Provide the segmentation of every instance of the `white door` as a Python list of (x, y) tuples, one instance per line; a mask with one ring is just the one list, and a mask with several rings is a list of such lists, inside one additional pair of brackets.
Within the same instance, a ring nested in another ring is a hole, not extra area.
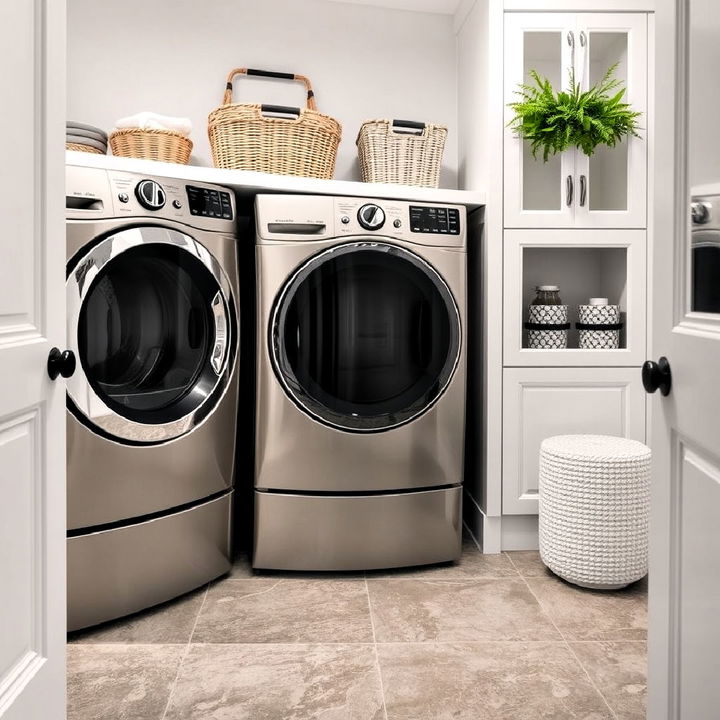
[[(720, 711), (720, 685), (717, 674), (720, 639), (720, 381), (720, 312), (692, 312), (693, 280), (689, 214), (690, 188), (699, 182), (720, 185), (720, 136), (716, 120), (720, 109), (720, 18), (716, 0), (657, 0), (657, 157), (654, 219), (655, 233), (652, 291), (653, 325), (653, 360), (666, 355), (672, 374), (672, 389), (666, 398), (655, 392), (652, 401), (653, 488), (651, 502), (650, 569), (649, 688), (648, 717), (654, 720), (712, 720)], [(720, 272), (710, 282), (720, 284)], [(710, 224), (718, 224), (718, 218), (710, 216)]]
[(645, 13), (590, 13), (578, 15), (577, 35), (579, 46), (576, 56), (576, 77), (582, 88), (586, 89), (600, 82), (609, 68), (616, 66), (614, 75), (626, 89), (624, 100), (632, 105), (633, 110), (641, 112), (639, 137), (630, 137), (614, 147), (599, 146), (591, 157), (576, 150), (576, 165), (575, 226), (595, 228), (644, 228), (647, 224), (646, 210), (648, 125), (650, 121), (647, 112), (648, 78), (648, 19)]
[(64, 186), (65, 29), (65, 4), (60, 0), (1, 0), (0, 5), (0, 56), (2, 63), (3, 102), (0, 117), (2, 164), (0, 168), (0, 717), (4, 720), (58, 720), (65, 717), (65, 390), (63, 379), (51, 382), (46, 368), (52, 346), (64, 347), (65, 335), (64, 267), (65, 255), (63, 190)]

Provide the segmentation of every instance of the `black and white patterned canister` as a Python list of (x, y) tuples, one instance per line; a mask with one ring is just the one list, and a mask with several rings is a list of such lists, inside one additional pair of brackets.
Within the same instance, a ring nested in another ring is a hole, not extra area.
[(579, 348), (584, 349), (618, 349), (620, 345), (621, 316), (619, 306), (607, 304), (607, 300), (593, 298), (589, 304), (578, 305), (578, 316), (579, 322), (575, 325), (579, 331)]
[(528, 335), (528, 349), (565, 349), (567, 345), (567, 331), (570, 326), (568, 322), (568, 305), (529, 305), (528, 310), (528, 321), (525, 325)]

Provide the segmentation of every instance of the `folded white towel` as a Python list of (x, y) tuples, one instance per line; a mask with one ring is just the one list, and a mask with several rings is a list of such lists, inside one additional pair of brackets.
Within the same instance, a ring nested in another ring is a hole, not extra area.
[(187, 118), (167, 116), (151, 112), (144, 111), (137, 114), (119, 119), (116, 123), (116, 129), (123, 129), (135, 128), (146, 129), (155, 129), (170, 130), (178, 132), (187, 137), (191, 134), (192, 126), (191, 121)]

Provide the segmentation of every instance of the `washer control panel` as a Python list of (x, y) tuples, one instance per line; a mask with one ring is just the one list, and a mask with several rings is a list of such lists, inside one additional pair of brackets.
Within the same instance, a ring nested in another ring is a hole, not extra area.
[(203, 187), (199, 187), (188, 185), (186, 189), (189, 207), (191, 214), (208, 217), (213, 217), (227, 219), (232, 219), (232, 204), (229, 192)]
[(156, 177), (126, 172), (80, 166), (66, 165), (66, 219), (84, 219), (153, 218), (156, 223), (166, 220), (179, 222), (196, 229), (228, 233), (235, 232), (235, 201), (232, 191), (220, 186), (165, 177)]
[(460, 232), (460, 214), (457, 208), (412, 205), (409, 207), (410, 225), (411, 232), (420, 233), (430, 233), (458, 235)]

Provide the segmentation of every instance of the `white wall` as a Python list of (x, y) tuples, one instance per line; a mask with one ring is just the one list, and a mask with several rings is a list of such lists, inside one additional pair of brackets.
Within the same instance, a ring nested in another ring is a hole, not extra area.
[[(359, 179), (355, 141), (361, 121), (374, 118), (402, 118), (447, 124), (449, 131), (441, 178), (442, 187), (457, 188), (457, 134), (456, 45), (451, 16), (314, 0), (125, 0), (118, 2), (96, 0), (68, 0), (68, 118), (110, 129), (117, 118), (144, 110), (189, 117), (193, 123), (193, 164), (211, 165), (206, 115), (221, 103), (228, 71), (239, 66), (306, 74), (313, 83), (319, 110), (338, 119), (344, 128), (335, 174), (338, 179)], [(236, 81), (236, 101), (304, 105), (304, 92), (299, 84), (250, 78)]]
[(487, 101), (488, 93), (486, 82), (488, 71), (488, 33), (487, 10), (484, 3), (474, 3), (464, 18), (457, 35), (458, 114), (458, 168), (459, 186), (464, 189), (487, 188), (487, 154), (488, 124)]

